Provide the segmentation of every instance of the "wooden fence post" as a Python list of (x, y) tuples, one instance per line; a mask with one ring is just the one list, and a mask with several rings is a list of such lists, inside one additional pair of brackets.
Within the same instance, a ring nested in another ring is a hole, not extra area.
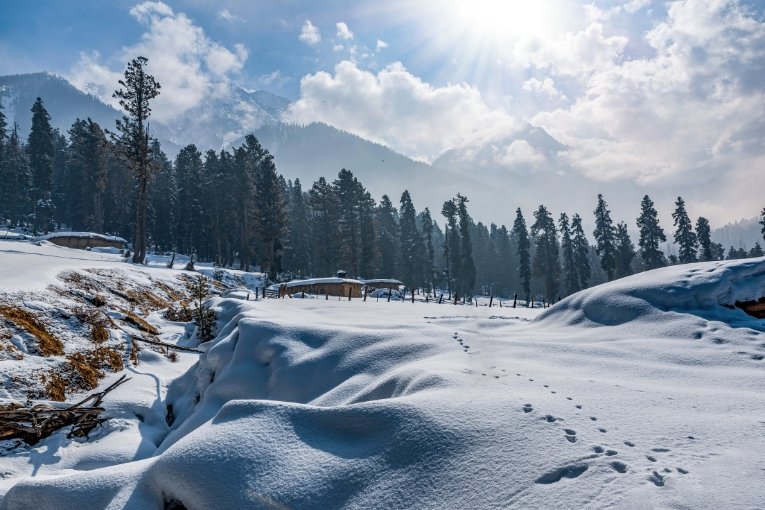
[(439, 297), (438, 304), (442, 304), (444, 294), (442, 293)]
[(517, 300), (517, 293), (515, 293), (514, 296), (513, 304), (513, 308), (516, 308)]
[(349, 286), (348, 293), (348, 301), (351, 301), (352, 292), (352, 288), (353, 287)]
[(415, 301), (415, 290), (413, 287), (412, 292), (411, 302), (414, 303)]
[(454, 298), (454, 305), (457, 305), (458, 303), (458, 295), (455, 291)]
[(493, 300), (493, 295), (490, 296), (489, 308), (493, 307), (492, 306)]

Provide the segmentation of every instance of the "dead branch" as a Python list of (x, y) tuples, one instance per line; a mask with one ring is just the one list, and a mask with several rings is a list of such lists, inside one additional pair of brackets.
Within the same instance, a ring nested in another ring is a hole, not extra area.
[(60, 408), (45, 404), (38, 404), (32, 407), (26, 407), (16, 404), (0, 410), (0, 439), (20, 439), (30, 445), (34, 445), (44, 438), (48, 437), (61, 428), (72, 425), (72, 429), (67, 437), (86, 437), (98, 425), (107, 420), (98, 416), (104, 411), (101, 404), (106, 395), (122, 384), (129, 380), (125, 374), (119, 379), (102, 391), (91, 394), (82, 400), (67, 407)]

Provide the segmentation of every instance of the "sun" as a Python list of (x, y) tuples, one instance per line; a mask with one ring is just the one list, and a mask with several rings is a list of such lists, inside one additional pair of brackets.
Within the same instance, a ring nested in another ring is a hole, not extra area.
[(498, 42), (544, 36), (558, 30), (560, 18), (564, 10), (560, 2), (552, 0), (452, 0), (446, 3), (451, 4), (449, 9), (456, 23), (474, 36), (494, 40)]

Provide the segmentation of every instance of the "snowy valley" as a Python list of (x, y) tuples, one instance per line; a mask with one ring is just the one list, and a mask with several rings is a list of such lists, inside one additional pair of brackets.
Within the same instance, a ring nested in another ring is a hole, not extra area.
[[(119, 303), (130, 312), (144, 315), (163, 341), (200, 348), (201, 354), (180, 352), (175, 363), (146, 344), (132, 363), (125, 327), (109, 326), (109, 343), (124, 360), (124, 370), (107, 371), (102, 387), (126, 373), (131, 378), (104, 401), (106, 422), (86, 439), (68, 439), (64, 429), (32, 447), (6, 444), (0, 460), (2, 508), (79, 508), (403, 508), (513, 507), (524, 508), (757, 508), (765, 497), (762, 487), (765, 411), (765, 322), (728, 305), (765, 296), (765, 258), (685, 265), (651, 271), (582, 291), (545, 310), (492, 306), (482, 299), (476, 306), (368, 299), (253, 299), (246, 289), (223, 289), (208, 302), (217, 315), (216, 337), (205, 344), (194, 341), (184, 324), (166, 321), (158, 308), (147, 314), (138, 303)], [(180, 294), (185, 271), (157, 264), (140, 267), (123, 262), (119, 256), (16, 241), (0, 241), (2, 301), (24, 308), (46, 323), (79, 294), (64, 296), (54, 290), (71, 288), (74, 273), (109, 285), (117, 279), (141, 295), (158, 286)], [(34, 353), (35, 339), (20, 333), (29, 350), (19, 358), (28, 371), (62, 359)], [(34, 261), (44, 257), (56, 260), (41, 274)], [(68, 339), (64, 349), (67, 355), (87, 348)], [(24, 398), (6, 387), (5, 398)]]

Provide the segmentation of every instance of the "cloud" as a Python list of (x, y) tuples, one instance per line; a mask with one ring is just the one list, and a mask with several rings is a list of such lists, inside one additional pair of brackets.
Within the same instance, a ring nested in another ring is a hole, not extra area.
[(336, 25), (337, 31), (336, 36), (340, 39), (345, 40), (349, 40), (354, 38), (354, 34), (350, 30), (348, 26), (345, 22), (337, 22)]
[(226, 8), (225, 8), (217, 12), (217, 17), (225, 20), (229, 22), (244, 22), (244, 19), (232, 13)]
[(531, 78), (523, 83), (523, 89), (538, 96), (544, 96), (549, 99), (558, 100), (565, 100), (568, 98), (561, 91), (556, 88), (555, 83), (551, 78), (547, 77), (541, 81), (536, 78)]
[[(570, 107), (537, 113), (532, 120), (571, 148), (566, 155), (570, 164), (591, 178), (602, 180), (626, 179), (645, 184), (669, 184), (702, 186), (717, 182), (720, 188), (734, 186), (748, 161), (765, 153), (762, 135), (765, 130), (765, 98), (760, 77), (765, 75), (765, 25), (738, 2), (719, 0), (715, 2), (685, 0), (673, 3), (666, 17), (645, 34), (645, 41), (654, 52), (649, 56), (624, 61), (603, 59), (585, 75), (579, 75), (583, 91)], [(748, 184), (765, 185), (765, 177), (759, 177)], [(569, 68), (552, 65), (559, 73), (569, 73)]]
[(376, 43), (376, 49), (378, 52), (389, 47), (389, 44), (383, 40), (379, 39), (378, 39)]
[(301, 80), (300, 99), (291, 105), (285, 116), (285, 121), (305, 123), (323, 122), (384, 144), (414, 158), (431, 161), (448, 149), (487, 142), (507, 135), (517, 129), (517, 122), (505, 112), (493, 110), (485, 103), (477, 89), (465, 84), (434, 87), (408, 72), (401, 63), (390, 64), (376, 74), (360, 69), (354, 62), (344, 61), (336, 65), (334, 73), (320, 72), (304, 76)]
[(310, 46), (311, 45), (315, 45), (321, 41), (321, 35), (320, 31), (318, 27), (314, 26), (310, 20), (306, 20), (301, 29), (301, 32), (299, 36), (299, 40)]
[(184, 13), (176, 13), (167, 5), (161, 2), (145, 2), (130, 8), (130, 14), (147, 28), (136, 45), (123, 47), (110, 61), (116, 64), (111, 66), (101, 62), (98, 52), (82, 53), (79, 60), (67, 77), (78, 88), (95, 94), (103, 100), (116, 106), (116, 102), (111, 96), (127, 62), (139, 55), (149, 58), (148, 71), (155, 76), (162, 86), (161, 93), (152, 103), (152, 116), (159, 121), (168, 121), (200, 103), (207, 97), (220, 95), (228, 92), (232, 75), (240, 73), (249, 54), (245, 45), (237, 44), (231, 50), (209, 39), (202, 28), (196, 25)]
[(495, 161), (505, 166), (522, 165), (530, 165), (541, 164), (545, 162), (545, 157), (534, 149), (526, 140), (513, 140), (502, 154), (495, 158)]

